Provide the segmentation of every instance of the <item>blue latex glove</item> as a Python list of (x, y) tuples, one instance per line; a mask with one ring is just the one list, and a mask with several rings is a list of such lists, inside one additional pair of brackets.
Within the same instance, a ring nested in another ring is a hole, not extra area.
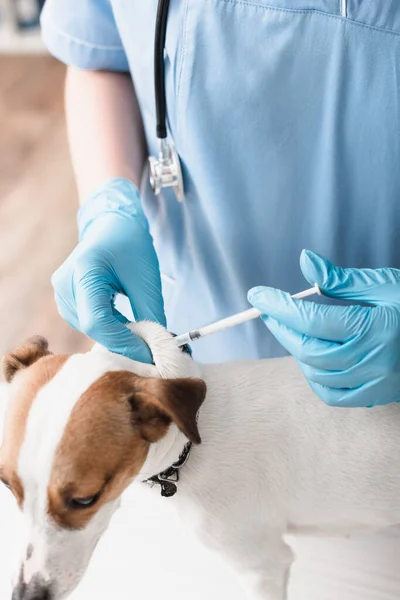
[(113, 306), (114, 296), (118, 293), (125, 294), (129, 299), (135, 319), (156, 321), (166, 326), (158, 261), (137, 189), (134, 184), (124, 179), (113, 179), (108, 181), (89, 198), (85, 201), (78, 214), (79, 243), (64, 263), (54, 274), (52, 280), (58, 309), (62, 317), (74, 328), (81, 331), (110, 350), (149, 364), (152, 360), (148, 346), (125, 327), (126, 320)]
[(317, 283), (324, 294), (330, 297), (367, 303), (374, 306), (339, 306), (318, 304), (308, 301), (295, 300), (288, 294), (275, 289), (259, 287), (250, 290), (248, 297), (251, 304), (265, 314), (263, 320), (275, 337), (297, 360), (311, 387), (324, 402), (333, 406), (356, 407), (368, 407), (400, 401), (400, 271), (393, 269), (344, 269), (335, 266), (329, 261), (309, 251), (303, 251), (300, 263), (303, 274), (310, 284)]

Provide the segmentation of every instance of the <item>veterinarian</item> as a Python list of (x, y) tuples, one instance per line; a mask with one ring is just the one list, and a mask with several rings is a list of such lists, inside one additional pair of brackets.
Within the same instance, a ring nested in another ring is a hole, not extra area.
[[(184, 201), (178, 201), (172, 189), (164, 189), (157, 198), (152, 192), (147, 171), (142, 175), (148, 154), (158, 155), (153, 67), (156, 0), (48, 0), (42, 18), (44, 40), (52, 54), (69, 65), (66, 88), (66, 103), (69, 140), (82, 205), (78, 214), (79, 244), (52, 278), (59, 310), (69, 324), (117, 352), (151, 362), (150, 351), (123, 326), (124, 318), (112, 305), (116, 293), (126, 294), (135, 318), (156, 320), (178, 334), (247, 308), (246, 291), (262, 284), (274, 287), (251, 289), (248, 300), (265, 314), (264, 322), (275, 337), (268, 334), (261, 319), (206, 339), (194, 347), (195, 357), (205, 361), (281, 356), (286, 350), (295, 356), (311, 386), (327, 404), (347, 406), (368, 406), (400, 401), (400, 271), (399, 233), (400, 229), (400, 3), (390, 0), (170, 0), (164, 56), (168, 136), (175, 144), (183, 173)], [(289, 294), (304, 289), (305, 281), (318, 284), (327, 297), (376, 305), (372, 306), (331, 306), (290, 299)], [(335, 265), (353, 267), (345, 271)]]

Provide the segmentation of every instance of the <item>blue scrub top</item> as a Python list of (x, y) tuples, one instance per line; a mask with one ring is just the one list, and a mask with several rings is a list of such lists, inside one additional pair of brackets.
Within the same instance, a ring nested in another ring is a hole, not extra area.
[[(163, 290), (169, 329), (178, 334), (247, 308), (246, 291), (254, 285), (274, 286), (293, 293), (307, 287), (298, 265), (301, 248), (310, 248), (343, 266), (364, 267), (400, 266), (400, 1), (390, 0), (171, 0), (167, 34), (165, 61), (169, 129), (182, 161), (186, 193), (185, 203), (179, 204), (170, 191), (155, 199), (147, 184), (142, 191), (143, 204), (149, 219), (163, 275)], [(47, 0), (42, 19), (44, 40), (51, 52), (65, 63), (86, 69), (130, 70), (140, 104), (149, 148), (156, 153), (153, 59), (154, 29), (157, 0)], [(194, 343), (194, 356), (203, 361), (279, 356), (285, 353), (259, 320)]]

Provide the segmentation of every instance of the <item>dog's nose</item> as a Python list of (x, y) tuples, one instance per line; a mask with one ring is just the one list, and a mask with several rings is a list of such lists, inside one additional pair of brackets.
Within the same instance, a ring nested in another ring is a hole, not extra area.
[(12, 600), (51, 600), (52, 597), (49, 589), (36, 583), (32, 585), (27, 585), (23, 583), (19, 583), (14, 590), (12, 596)]

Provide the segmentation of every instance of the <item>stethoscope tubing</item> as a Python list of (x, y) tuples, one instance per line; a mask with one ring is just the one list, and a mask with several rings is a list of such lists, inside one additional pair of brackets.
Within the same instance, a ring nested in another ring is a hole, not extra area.
[(167, 139), (166, 113), (166, 100), (165, 79), (164, 52), (166, 40), (166, 34), (169, 5), (169, 0), (159, 0), (157, 12), (155, 34), (154, 57), (154, 77), (155, 93), (156, 115), (156, 130), (158, 139)]

